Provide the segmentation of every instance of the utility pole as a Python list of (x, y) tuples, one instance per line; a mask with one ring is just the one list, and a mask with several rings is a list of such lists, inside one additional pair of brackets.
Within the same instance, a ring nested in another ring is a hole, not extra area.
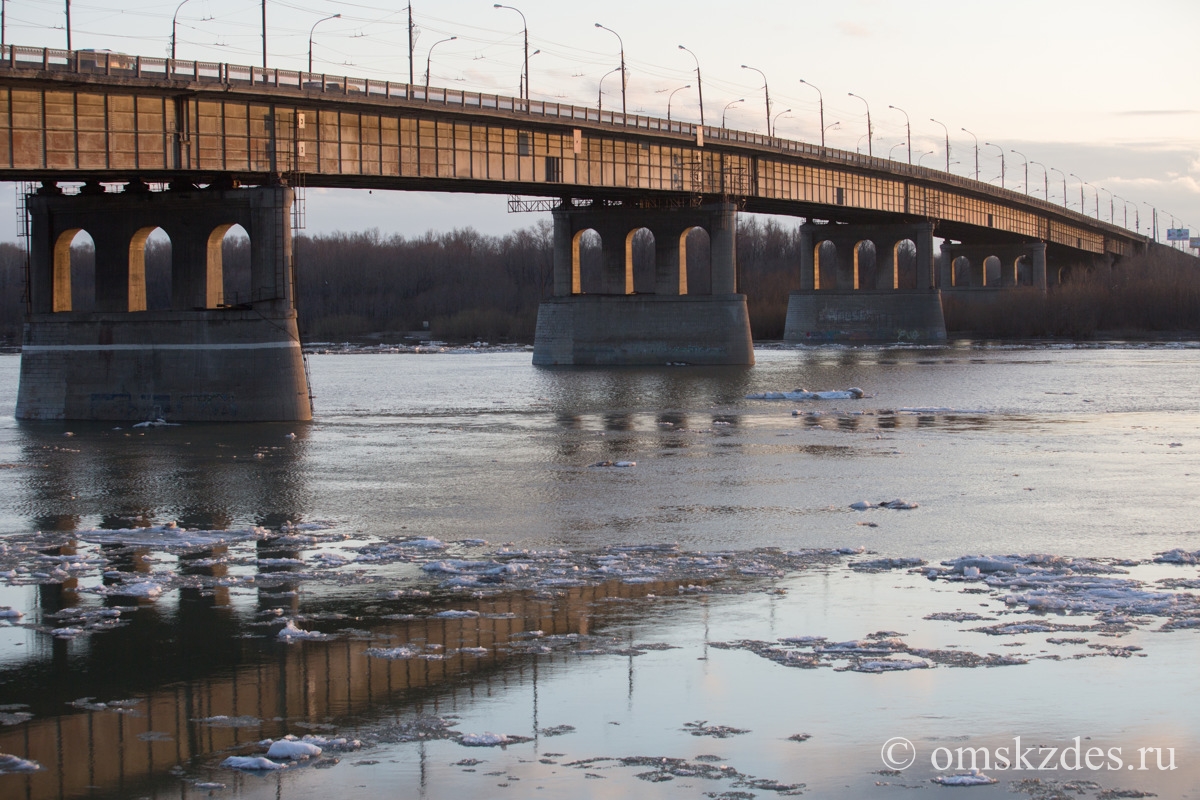
[(261, 4), (262, 10), (262, 31), (263, 53), (263, 70), (267, 69), (268, 64), (267, 51), (267, 25), (266, 0), (262, 0)]
[(412, 85), (414, 81), (414, 26), (412, 12), (412, 6), (410, 2), (407, 9), (408, 13), (408, 37), (409, 59), (409, 84)]
[(66, 0), (65, 7), (66, 46), (68, 51), (72, 49), (70, 10), (70, 0)]

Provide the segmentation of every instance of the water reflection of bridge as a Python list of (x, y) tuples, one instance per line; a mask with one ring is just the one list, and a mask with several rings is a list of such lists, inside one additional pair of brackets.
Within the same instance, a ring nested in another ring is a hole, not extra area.
[[(251, 625), (222, 600), (195, 589), (182, 590), (173, 616), (156, 606), (138, 609), (127, 627), (92, 635), (81, 646), (58, 640), (38, 648), (34, 658), (17, 668), (0, 672), (0, 703), (27, 703), (34, 719), (0, 730), (0, 751), (39, 761), (44, 769), (38, 773), (0, 778), (8, 796), (34, 800), (115, 794), (123, 797), (177, 781), (170, 770), (267, 737), (310, 732), (327, 724), (375, 720), (410, 709), (437, 712), (456, 705), (463, 693), (508, 680), (514, 672), (519, 680), (550, 656), (529, 656), (497, 649), (523, 631), (543, 630), (546, 634), (587, 633), (606, 620), (606, 612), (592, 607), (598, 600), (675, 593), (675, 585), (664, 582), (631, 585), (614, 582), (599, 586), (564, 589), (552, 600), (519, 593), (455, 603), (456, 608), (478, 611), (480, 617), (389, 620), (377, 616), (384, 605), (391, 611), (415, 610), (412, 601), (372, 601), (354, 608), (327, 606), (326, 611), (349, 613), (340, 625), (360, 630), (329, 640), (284, 644), (269, 636), (274, 630)], [(367, 648), (413, 642), (444, 646), (446, 651), (467, 647), (488, 648), (485, 656), (459, 654), (440, 659), (389, 660), (366, 655)], [(74, 708), (69, 703), (89, 694), (97, 701), (136, 700), (130, 707)], [(228, 727), (199, 721), (220, 715), (262, 720), (248, 727)], [(63, 590), (55, 587), (42, 598), (48, 612), (62, 600)], [(278, 595), (260, 593), (259, 608), (277, 607)], [(367, 622), (353, 612), (376, 614)]]

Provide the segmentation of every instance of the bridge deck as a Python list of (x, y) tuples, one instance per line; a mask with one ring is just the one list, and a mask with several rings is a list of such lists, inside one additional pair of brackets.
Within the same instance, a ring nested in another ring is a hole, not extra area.
[(213, 63), (10, 46), (0, 51), (0, 180), (187, 180), (204, 184), (230, 174), (248, 182), (266, 182), (279, 175), (301, 175), (306, 185), (581, 197), (680, 204), (698, 197), (737, 198), (746, 210), (852, 222), (925, 219), (936, 221), (939, 235), (977, 240), (1034, 239), (1085, 252), (1123, 254), (1146, 240), (1138, 234), (1019, 193), (936, 170), (780, 138), (576, 106), (399, 83)]

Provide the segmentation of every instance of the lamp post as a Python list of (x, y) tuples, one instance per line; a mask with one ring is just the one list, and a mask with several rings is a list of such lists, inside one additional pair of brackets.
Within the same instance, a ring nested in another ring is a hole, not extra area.
[(610, 75), (622, 71), (620, 66), (604, 74), (599, 81), (598, 98), (598, 112), (602, 112), (602, 94), (603, 80)]
[(979, 146), (978, 137), (972, 132), (963, 127), (961, 130), (971, 135), (975, 141), (975, 180), (979, 181)]
[(822, 129), (822, 149), (824, 150), (825, 133), (829, 130), (836, 128), (840, 128), (840, 121), (836, 121), (827, 126)]
[(1121, 199), (1123, 203), (1123, 214), (1124, 218), (1123, 227), (1128, 228), (1128, 201), (1124, 198), (1118, 195), (1113, 194), (1112, 196), (1116, 199)]
[(825, 146), (825, 132), (827, 129), (824, 124), (823, 105), (823, 94), (819, 88), (803, 79), (799, 79), (799, 82), (812, 88), (818, 92), (819, 102), (819, 122), (821, 130), (821, 146), (823, 150)]
[(950, 160), (951, 156), (950, 145), (947, 126), (943, 123), (930, 117), (930, 121), (942, 126), (945, 132), (946, 170), (948, 174), (950, 171)]
[(741, 68), (748, 69), (758, 72), (764, 78), (764, 88), (766, 107), (767, 131), (768, 137), (772, 136), (772, 124), (771, 109), (767, 79), (766, 75), (759, 69), (743, 64), (742, 63)]
[[(1085, 214), (1085, 199), (1084, 186), (1089, 184), (1074, 173), (1069, 173), (1070, 177), (1074, 178), (1080, 182), (1081, 212), (1081, 214)], [(1097, 212), (1098, 210), (1098, 200), (1097, 202)], [(1098, 212), (1097, 217), (1098, 219)]]
[(524, 93), (523, 98), (528, 102), (529, 62), (529, 40), (527, 23), (524, 14), (518, 9), (514, 7), (501, 4), (495, 3), (493, 8), (500, 9), (505, 9), (514, 11), (521, 16), (523, 25), (524, 41)]
[(608, 31), (618, 38), (620, 49), (620, 65), (622, 93), (622, 115), (626, 115), (626, 83), (625, 60), (623, 44), (623, 40), (617, 32), (597, 22), (594, 27)]
[(171, 48), (170, 50), (171, 54), (170, 58), (175, 61), (176, 57), (177, 27), (177, 21), (178, 13), (189, 0), (183, 0), (177, 7), (174, 13), (172, 23)]
[(906, 140), (908, 144), (908, 163), (912, 165), (911, 133), (911, 126), (908, 114), (902, 109), (890, 104), (888, 108), (899, 111), (906, 117)]
[(776, 113), (772, 120), (772, 130), (777, 133), (777, 123), (779, 118), (789, 113), (793, 110), (789, 108), (783, 111)]
[(1157, 217), (1157, 209), (1147, 202), (1143, 201), (1142, 204), (1147, 205), (1152, 211), (1151, 228), (1153, 241), (1157, 242), (1158, 238)]
[(1006, 171), (1004, 151), (1002, 147), (989, 142), (985, 142), (984, 146), (996, 147), (1000, 153), (1001, 163), (1001, 188), (1005, 188), (1005, 175)]
[(892, 160), (892, 154), (897, 146), (898, 147), (905, 145), (906, 141), (901, 141), (892, 146), (889, 151), (888, 156), (888, 161)]
[(864, 106), (866, 107), (867, 125), (868, 153), (869, 157), (873, 157), (872, 141), (873, 137), (873, 131), (870, 114), (869, 104), (864, 98), (849, 91), (848, 95), (856, 98), (864, 102)]
[(722, 121), (721, 126), (723, 130), (725, 128), (726, 120), (726, 114), (729, 108), (735, 104), (745, 102), (744, 99), (745, 98), (732, 101), (725, 106), (722, 113)]
[(667, 121), (670, 122), (671, 120), (671, 103), (673, 99), (674, 94), (684, 89), (690, 88), (692, 86), (689, 84), (677, 88), (671, 91), (668, 101), (667, 117)]
[(1068, 208), (1067, 193), (1067, 178), (1066, 174), (1056, 168), (1050, 167), (1049, 171), (1059, 172), (1063, 179), (1063, 202), (1064, 208)]
[(704, 110), (700, 67), (698, 57), (689, 49), (682, 45), (678, 45), (678, 48), (687, 52), (694, 57), (696, 65), (696, 72), (700, 117), (700, 126), (704, 127)]
[(440, 40), (431, 45), (427, 55), (427, 69), (425, 75), (425, 99), (428, 99), (428, 91), (430, 82), (431, 66), (431, 61), (432, 53), (435, 47), (440, 44), (451, 41), (456, 40), (457, 36), (453, 36), (442, 40)]
[(340, 18), (342, 14), (338, 13), (326, 17), (317, 21), (310, 30), (308, 53), (308, 72), (312, 74), (313, 58), (313, 35), (317, 26), (323, 22), (332, 19)]
[(1035, 161), (1030, 161), (1029, 163), (1037, 165), (1043, 169), (1044, 179), (1044, 192), (1045, 200), (1049, 203), (1048, 188), (1048, 171), (1045, 165)]
[(1029, 162), (1027, 157), (1022, 152), (1011, 149), (1012, 153), (1019, 155), (1023, 158), (1024, 164), (1024, 172), (1025, 176), (1024, 181), (1025, 193), (1028, 197), (1030, 193), (1029, 188), (1029, 181), (1028, 170)]
[(920, 168), (923, 158), (929, 155), (933, 155), (935, 153), (934, 149), (920, 154), (919, 155), (917, 164)]
[[(1108, 190), (1103, 187), (1096, 187), (1100, 190), (1110, 195), (1110, 218), (1109, 220), (1110, 224), (1115, 224), (1114, 217), (1115, 212), (1114, 195)], [(1097, 203), (1098, 201), (1098, 194), (1097, 196)]]

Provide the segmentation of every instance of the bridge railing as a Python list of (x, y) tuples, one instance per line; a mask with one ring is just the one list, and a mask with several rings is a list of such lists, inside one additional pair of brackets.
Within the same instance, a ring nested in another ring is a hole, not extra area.
[[(701, 126), (693, 123), (552, 102), (538, 101), (446, 88), (279, 69), (130, 55), (104, 50), (65, 50), (7, 45), (0, 48), (0, 69), (64, 72), (155, 80), (187, 81), (192, 83), (270, 87), (285, 91), (330, 93), (527, 114), (534, 116), (636, 129), (642, 131), (679, 135), (696, 141)], [(737, 144), (908, 177), (921, 178), (995, 196), (1118, 231), (1126, 229), (1043, 200), (944, 171), (834, 148), (722, 127), (703, 126), (703, 140)]]

